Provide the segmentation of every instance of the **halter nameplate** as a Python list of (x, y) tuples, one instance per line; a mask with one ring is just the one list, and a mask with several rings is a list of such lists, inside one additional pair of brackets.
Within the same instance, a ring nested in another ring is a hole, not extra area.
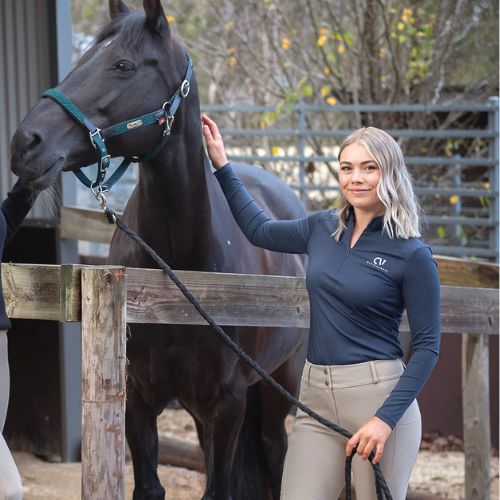
[(142, 120), (137, 120), (132, 122), (131, 122), (127, 124), (127, 129), (132, 129), (142, 125)]

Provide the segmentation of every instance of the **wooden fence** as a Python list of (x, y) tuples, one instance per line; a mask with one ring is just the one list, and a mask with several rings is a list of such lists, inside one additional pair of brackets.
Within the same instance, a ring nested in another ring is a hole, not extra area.
[[(163, 271), (104, 266), (2, 264), (2, 279), (8, 315), (13, 318), (39, 319), (82, 322), (82, 499), (103, 500), (108, 498), (105, 492), (112, 492), (113, 500), (125, 500), (125, 365), (126, 323), (206, 324)], [(490, 499), (490, 436), (488, 362), (488, 335), (498, 335), (499, 319), (498, 266), (477, 264), (456, 259), (436, 258), (439, 263), (441, 282), (449, 284), (468, 283), (469, 287), (441, 286), (442, 333), (463, 334), (462, 387), (463, 393), (466, 490), (466, 500)], [(304, 278), (177, 271), (178, 276), (220, 325), (273, 326), (309, 326), (309, 304)], [(93, 238), (87, 217), (84, 224), (71, 225), (71, 237), (84, 239), (72, 229), (79, 226), (86, 234), (85, 239)], [(408, 322), (405, 314), (400, 330), (408, 332)], [(64, 216), (62, 234), (69, 236), (64, 227)], [(72, 210), (72, 215), (83, 216)]]

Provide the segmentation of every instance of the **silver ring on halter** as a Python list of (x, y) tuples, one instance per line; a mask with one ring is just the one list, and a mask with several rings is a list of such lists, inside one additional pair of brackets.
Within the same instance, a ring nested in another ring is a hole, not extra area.
[(185, 98), (186, 98), (189, 93), (190, 89), (190, 85), (189, 81), (185, 80), (184, 80), (181, 86), (180, 92), (182, 97)]

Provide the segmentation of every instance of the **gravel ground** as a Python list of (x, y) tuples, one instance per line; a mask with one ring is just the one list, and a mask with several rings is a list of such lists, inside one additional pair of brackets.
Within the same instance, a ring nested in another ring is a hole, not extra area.
[[(28, 453), (15, 452), (14, 456), (23, 480), (24, 500), (80, 500), (81, 463), (68, 464), (50, 463), (43, 461)], [(437, 452), (422, 450), (419, 454), (411, 478), (409, 491), (439, 496), (445, 498), (460, 499), (464, 497), (464, 454), (459, 451), (445, 451)], [(200, 473), (176, 467), (160, 466), (158, 473), (162, 484), (167, 491), (166, 500), (199, 500), (203, 494), (206, 477)], [(197, 441), (196, 431), (191, 417), (184, 410), (165, 410), (158, 421), (159, 433), (168, 436)], [(499, 498), (499, 457), (492, 457), (492, 498)], [(126, 476), (127, 500), (132, 500), (133, 475), (131, 462), (126, 464)], [(289, 434), (293, 426), (293, 418), (289, 417), (286, 424)]]

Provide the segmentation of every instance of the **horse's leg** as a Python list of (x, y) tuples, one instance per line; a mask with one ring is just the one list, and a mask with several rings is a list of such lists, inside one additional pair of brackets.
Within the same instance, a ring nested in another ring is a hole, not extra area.
[(209, 411), (205, 411), (203, 415), (203, 448), (205, 457), (207, 484), (202, 500), (231, 500), (230, 486), (231, 470), (238, 440), (239, 433), (244, 420), (246, 405), (246, 387), (233, 387), (225, 387), (219, 399), (211, 406)]
[[(262, 441), (266, 458), (266, 463), (268, 468), (269, 480), (274, 500), (279, 499), (284, 462), (287, 448), (287, 437), (284, 422), (292, 406), (278, 391), (269, 385), (269, 384), (260, 383), (262, 397), (263, 415)], [(291, 394), (295, 396), (297, 389), (297, 379), (294, 367), (294, 358), (289, 359), (276, 370), (272, 373), (272, 377)]]
[(127, 390), (126, 423), (126, 436), (132, 454), (135, 485), (133, 496), (133, 500), (165, 500), (165, 490), (161, 485), (157, 474), (158, 462), (158, 448), (157, 417), (156, 413), (129, 381)]

